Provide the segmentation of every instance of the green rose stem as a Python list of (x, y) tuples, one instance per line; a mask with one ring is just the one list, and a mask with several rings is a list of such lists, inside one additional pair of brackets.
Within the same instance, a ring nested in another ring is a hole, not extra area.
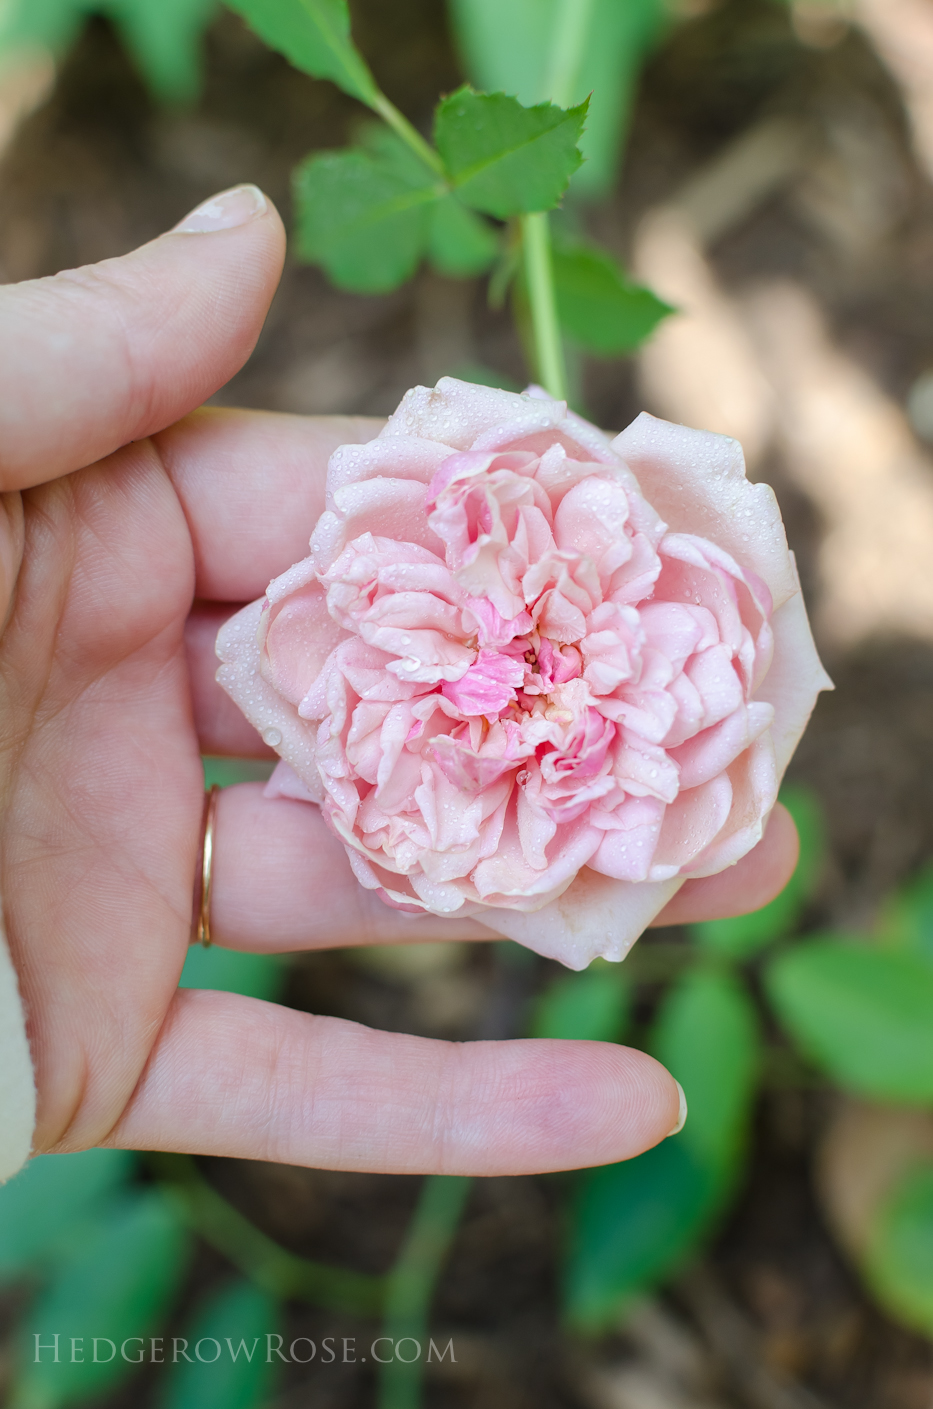
[[(403, 1245), (394, 1266), (388, 1275), (385, 1302), (384, 1335), (391, 1338), (392, 1346), (384, 1346), (388, 1354), (403, 1340), (412, 1339), (421, 1346), (421, 1354), (408, 1360), (394, 1358), (380, 1368), (378, 1409), (419, 1409), (424, 1361), (427, 1351), (428, 1317), (437, 1279), (455, 1233), (473, 1181), (468, 1177), (434, 1175), (426, 1178)], [(414, 1347), (406, 1345), (406, 1355), (410, 1355)]]
[(380, 89), (376, 89), (368, 104), (396, 133), (427, 166), (431, 171), (444, 177), (444, 167), (439, 155), (395, 106)]
[[(549, 217), (546, 211), (520, 216), (524, 260), (532, 327), (532, 334), (538, 375), (545, 390), (557, 400), (567, 400), (567, 374), (555, 295)], [(561, 0), (552, 21), (552, 37), (541, 99), (565, 108), (571, 107), (592, 12), (593, 0)]]
[(378, 1315), (382, 1309), (387, 1279), (306, 1259), (284, 1249), (245, 1218), (202, 1177), (194, 1160), (184, 1155), (152, 1153), (147, 1160), (155, 1175), (178, 1196), (183, 1215), (193, 1231), (259, 1286), (272, 1295), (282, 1299), (296, 1298), (325, 1309), (367, 1317)]
[[(555, 296), (549, 220), (546, 212), (534, 212), (520, 217), (520, 222), (537, 374), (545, 390), (556, 399), (565, 400), (567, 396), (567, 380)], [(369, 104), (424, 163), (435, 173), (444, 176), (443, 164), (438, 154), (382, 92), (377, 88)], [(576, 26), (571, 6), (570, 17), (561, 30)], [(561, 76), (566, 85), (573, 79), (568, 71)], [(588, 10), (590, 0), (581, 0), (584, 10)]]
[(558, 318), (553, 271), (549, 220), (547, 212), (535, 212), (519, 217), (534, 350), (538, 376), (544, 389), (557, 400), (567, 400), (566, 372)]

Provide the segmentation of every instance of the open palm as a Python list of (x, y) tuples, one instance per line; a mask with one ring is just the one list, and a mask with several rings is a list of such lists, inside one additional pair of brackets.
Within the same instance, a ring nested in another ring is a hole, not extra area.
[[(505, 1173), (609, 1162), (637, 1153), (663, 1137), (675, 1123), (679, 1097), (672, 1079), (645, 1054), (608, 1044), (529, 1041), (453, 1044), (379, 1032), (234, 995), (176, 989), (188, 941), (203, 792), (200, 752), (265, 754), (261, 742), (213, 683), (213, 641), (219, 622), (303, 554), (322, 503), (326, 460), (337, 443), (371, 438), (373, 422), (203, 410), (188, 414), (238, 369), (253, 346), (279, 277), (285, 239), (276, 213), (266, 205), (239, 225), (169, 234), (121, 260), (0, 291), (0, 485), (0, 588), (9, 604), (0, 647), (0, 875), (8, 937), (25, 1005), (38, 1091), (37, 1152), (108, 1144), (245, 1156), (348, 1169)], [(416, 927), (356, 885), (340, 847), (307, 804), (265, 800), (257, 784), (225, 790), (217, 818), (213, 921), (216, 940), (239, 948), (278, 949), (422, 939), (488, 937), (476, 922), (420, 921)], [(792, 827), (781, 813), (758, 849), (729, 874), (683, 888), (666, 919), (697, 918), (765, 903), (785, 879), (796, 853)]]

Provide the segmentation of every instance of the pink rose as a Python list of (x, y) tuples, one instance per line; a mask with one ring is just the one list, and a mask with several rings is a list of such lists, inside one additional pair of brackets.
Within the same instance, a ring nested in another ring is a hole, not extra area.
[(405, 910), (480, 919), (491, 928), (578, 969), (598, 955), (618, 960), (686, 878), (713, 874), (736, 862), (759, 841), (783, 773), (820, 690), (829, 684), (816, 655), (794, 566), (771, 488), (747, 482), (737, 442), (641, 416), (614, 441), (534, 388), (522, 396), (447, 379), (409, 392), (376, 440), (338, 448), (329, 463), (325, 510), (311, 537), (311, 555), (272, 582), (265, 596), (227, 622), (218, 639), (219, 681), (281, 757), (268, 791), (316, 803), (343, 842), (359, 882)]

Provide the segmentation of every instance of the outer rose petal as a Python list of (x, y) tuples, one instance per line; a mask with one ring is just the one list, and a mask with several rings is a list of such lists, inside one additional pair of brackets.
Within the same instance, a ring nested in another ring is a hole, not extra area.
[(779, 780), (774, 767), (774, 753), (770, 737), (766, 735), (758, 739), (728, 770), (732, 788), (732, 806), (726, 824), (706, 849), (683, 867), (683, 874), (690, 877), (699, 877), (718, 873), (742, 858), (761, 840), (767, 818), (777, 798)]
[[(619, 457), (611, 450), (608, 436), (567, 411), (566, 404), (554, 401), (542, 393), (532, 397), (472, 384), (445, 377), (434, 388), (416, 387), (409, 391), (380, 434), (380, 438), (408, 435), (438, 441), (456, 450), (538, 449), (534, 438), (554, 428), (572, 458), (608, 464), (616, 463)], [(549, 436), (540, 446), (541, 452), (558, 437)]]
[(314, 683), (331, 651), (348, 634), (328, 613), (325, 592), (319, 583), (315, 582), (285, 598), (277, 608), (273, 607), (265, 624), (265, 659), (263, 663), (263, 674), (276, 691), (297, 707)]
[(335, 495), (339, 490), (352, 483), (387, 478), (412, 480), (427, 485), (443, 460), (449, 456), (449, 448), (433, 440), (397, 435), (389, 438), (379, 437), (367, 443), (341, 446), (332, 454), (328, 467), (325, 502), (327, 510), (335, 510)]
[(774, 638), (774, 653), (768, 673), (756, 692), (754, 699), (772, 704), (776, 712), (771, 732), (778, 777), (782, 776), (810, 717), (819, 692), (834, 688), (818, 657), (792, 555), (792, 565), (798, 590), (774, 615), (771, 622)]
[(485, 909), (476, 917), (496, 932), (575, 970), (582, 970), (597, 956), (616, 962), (623, 959), (632, 945), (683, 884), (682, 877), (658, 883), (616, 881), (584, 867), (573, 883), (556, 899), (543, 908), (530, 913), (503, 909)]
[[(260, 599), (235, 614), (219, 631), (216, 648), (218, 656), (223, 663), (217, 673), (217, 680), (265, 739), (304, 781), (309, 791), (323, 802), (324, 792), (318, 778), (315, 760), (316, 728), (300, 718), (297, 711), (260, 674), (261, 653), (258, 638), (264, 599)], [(281, 737), (274, 743), (276, 733)]]
[(314, 795), (309, 788), (292, 768), (286, 763), (280, 760), (267, 782), (263, 792), (264, 797), (272, 799), (281, 798), (319, 803), (322, 799)]
[(341, 516), (344, 542), (350, 542), (367, 532), (401, 542), (416, 543), (443, 557), (443, 546), (431, 529), (424, 514), (425, 487), (412, 479), (382, 479), (364, 481), (347, 485), (334, 494), (336, 509)]
[(769, 486), (747, 481), (742, 447), (733, 438), (672, 424), (643, 413), (612, 442), (612, 446), (634, 472), (647, 499), (675, 532), (703, 536), (727, 551), (741, 566), (753, 568), (769, 587), (777, 609), (799, 589), (775, 495)]

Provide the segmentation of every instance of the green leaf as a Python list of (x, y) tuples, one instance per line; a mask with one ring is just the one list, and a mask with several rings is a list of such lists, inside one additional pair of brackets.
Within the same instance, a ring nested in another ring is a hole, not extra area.
[(282, 54), (297, 68), (317, 78), (330, 80), (351, 96), (372, 107), (379, 101), (379, 91), (365, 61), (356, 49), (351, 39), (349, 10), (346, 0), (226, 0), (230, 7), (242, 17), (265, 43)]
[(758, 1021), (753, 1005), (743, 986), (729, 973), (704, 968), (687, 971), (669, 991), (660, 1008), (651, 1045), (652, 1053), (669, 1069), (685, 1090), (689, 1112), (682, 1138), (697, 1160), (730, 1187), (742, 1157), (760, 1060)]
[(18, 1274), (32, 1262), (54, 1252), (101, 1201), (130, 1175), (136, 1159), (129, 1151), (96, 1149), (76, 1154), (48, 1155), (35, 1158), (11, 1181), (0, 1188), (0, 1282)]
[(589, 245), (554, 247), (553, 260), (556, 298), (560, 323), (567, 335), (588, 351), (605, 356), (615, 356), (633, 351), (647, 338), (661, 320), (675, 310), (646, 288), (629, 281), (623, 270), (606, 252)]
[(588, 1331), (602, 1329), (616, 1318), (628, 1300), (661, 1281), (694, 1252), (720, 1212), (739, 1171), (758, 1062), (757, 1020), (749, 998), (731, 976), (712, 970), (696, 970), (683, 976), (663, 1001), (651, 1048), (684, 1086), (690, 1110), (684, 1131), (631, 1161), (588, 1171), (580, 1179), (571, 1214), (571, 1236), (565, 1283), (566, 1307), (572, 1321)]
[(297, 216), (297, 251), (300, 257), (322, 265), (336, 286), (359, 293), (387, 292), (411, 277), (427, 247), (432, 207), (444, 191), (435, 178), (395, 135), (385, 128), (366, 133), (367, 146), (312, 155), (296, 168), (293, 177)]
[(436, 202), (430, 209), (428, 236), (428, 256), (435, 269), (442, 274), (454, 277), (469, 277), (483, 273), (494, 261), (499, 253), (499, 240), (495, 232), (482, 217), (467, 209), (453, 196), (446, 196)]
[(667, 0), (516, 0), (449, 0), (454, 29), (471, 80), (479, 89), (508, 92), (527, 105), (549, 99), (562, 104), (579, 102), (592, 93), (590, 115), (580, 143), (585, 162), (572, 180), (572, 190), (590, 198), (605, 195), (614, 183), (640, 66), (662, 36), (671, 16)]
[(912, 1171), (902, 1179), (877, 1211), (864, 1257), (864, 1271), (873, 1291), (882, 1305), (907, 1325), (928, 1337), (933, 1337), (933, 1165), (925, 1165)]
[(911, 952), (933, 964), (933, 867), (927, 867), (896, 894), (884, 909), (879, 924), (879, 941), (883, 946)]
[(678, 1136), (629, 1161), (585, 1171), (579, 1179), (570, 1212), (570, 1240), (565, 1264), (563, 1298), (568, 1319), (579, 1328), (592, 1332), (608, 1328), (631, 1299), (662, 1281), (691, 1253), (708, 1227), (717, 1207), (715, 1180)]
[(165, 103), (193, 103), (201, 90), (201, 38), (218, 7), (217, 0), (136, 0), (100, 0), (92, 6), (111, 19), (154, 97)]
[(772, 962), (766, 974), (767, 989), (779, 1016), (800, 1047), (823, 1071), (848, 1090), (866, 1097), (909, 1104), (933, 1101), (933, 967), (913, 954), (888, 951), (827, 937), (792, 948)]
[[(114, 1200), (101, 1220), (90, 1227), (59, 1268), (53, 1281), (32, 1307), (24, 1329), (20, 1371), (14, 1385), (9, 1409), (56, 1409), (108, 1391), (134, 1371), (132, 1359), (140, 1352), (140, 1340), (156, 1333), (177, 1291), (187, 1264), (188, 1240), (174, 1201), (157, 1189)], [(36, 1335), (42, 1343), (53, 1341), (56, 1333), (60, 1336), (58, 1364), (49, 1349), (35, 1359)]]
[(621, 1040), (628, 1021), (631, 999), (630, 984), (620, 965), (594, 965), (583, 972), (564, 976), (551, 983), (535, 1004), (529, 1035), (540, 1038), (577, 1039), (611, 1042)]
[(819, 803), (813, 791), (800, 785), (785, 785), (781, 792), (781, 801), (791, 813), (800, 835), (800, 854), (794, 873), (784, 890), (769, 904), (749, 914), (721, 920), (703, 922), (691, 927), (691, 934), (701, 946), (724, 957), (740, 961), (750, 957), (774, 941), (792, 934), (802, 912), (818, 883), (826, 851), (824, 823)]
[(482, 94), (465, 86), (440, 102), (435, 115), (435, 142), (450, 179), (462, 201), (476, 209), (503, 219), (516, 214), (548, 210), (558, 204), (569, 180), (582, 160), (577, 144), (586, 118), (587, 102), (566, 111), (546, 102), (527, 109), (504, 93)]
[(233, 992), (271, 1001), (280, 996), (286, 977), (286, 968), (281, 958), (274, 955), (248, 953), (212, 945), (205, 949), (199, 943), (189, 947), (178, 987)]
[[(189, 1344), (190, 1364), (181, 1358), (171, 1366), (158, 1401), (159, 1409), (251, 1409), (265, 1403), (275, 1377), (275, 1365), (267, 1362), (267, 1335), (279, 1331), (280, 1306), (275, 1299), (246, 1280), (237, 1280), (204, 1300), (182, 1334)], [(199, 1360), (193, 1349), (206, 1341)]]

